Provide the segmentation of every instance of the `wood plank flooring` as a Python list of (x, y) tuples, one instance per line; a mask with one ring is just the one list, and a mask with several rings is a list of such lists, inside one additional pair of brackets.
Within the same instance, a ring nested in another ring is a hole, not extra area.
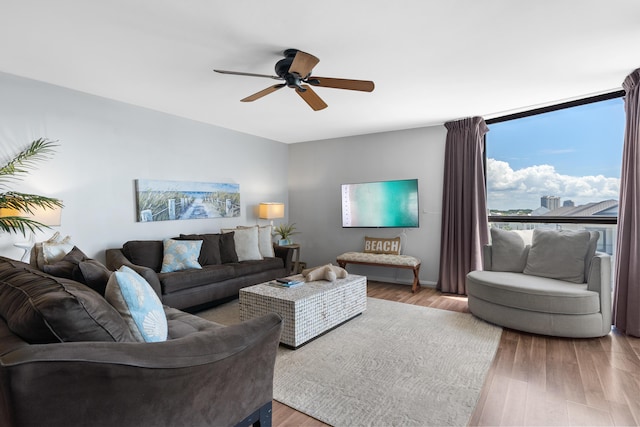
[[(614, 330), (606, 337), (595, 339), (569, 339), (546, 337), (504, 329), (499, 346), (469, 425), (476, 426), (563, 426), (604, 425), (627, 426), (640, 425), (640, 339), (626, 336)], [(468, 312), (467, 298), (441, 293), (424, 285), (418, 293), (412, 294), (407, 286), (368, 281), (368, 296), (411, 304), (460, 312)], [(274, 427), (323, 426), (327, 425), (278, 402), (273, 401), (273, 423)]]

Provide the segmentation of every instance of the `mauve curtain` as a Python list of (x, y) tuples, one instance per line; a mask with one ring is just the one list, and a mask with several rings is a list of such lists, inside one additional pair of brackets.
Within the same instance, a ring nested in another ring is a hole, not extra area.
[(614, 324), (619, 330), (629, 335), (640, 337), (640, 152), (639, 148), (640, 140), (640, 69), (636, 69), (623, 81), (623, 87), (626, 91), (625, 102), (626, 121), (621, 176), (615, 269), (615, 291), (613, 312)]
[(466, 294), (465, 275), (472, 270), (481, 269), (482, 263), (482, 246), (488, 243), (488, 226), (483, 159), (483, 137), (488, 130), (486, 123), (480, 116), (451, 122), (444, 124), (448, 131), (446, 139), (443, 196), (439, 278), (436, 289), (446, 293)]

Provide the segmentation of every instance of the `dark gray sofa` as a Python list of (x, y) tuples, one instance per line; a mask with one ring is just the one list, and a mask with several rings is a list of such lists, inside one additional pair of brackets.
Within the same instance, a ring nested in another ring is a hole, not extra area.
[(105, 250), (106, 261), (108, 269), (115, 270), (125, 264), (133, 269), (146, 279), (160, 296), (163, 304), (176, 308), (192, 311), (237, 297), (241, 288), (264, 282), (288, 275), (292, 267), (293, 249), (274, 245), (275, 257), (266, 257), (260, 260), (238, 261), (233, 241), (233, 233), (182, 236), (176, 239), (197, 239), (204, 240), (199, 260), (203, 269), (192, 269), (166, 273), (161, 273), (163, 254), (163, 244), (162, 240), (130, 241), (125, 243), (122, 248)]
[(228, 426), (253, 424), (270, 425), (274, 363), (282, 325), (280, 316), (272, 314), (226, 327), (165, 306), (169, 332), (168, 341), (153, 343), (134, 342), (119, 313), (98, 293), (77, 282), (51, 276), (20, 262), (0, 257), (0, 426)]

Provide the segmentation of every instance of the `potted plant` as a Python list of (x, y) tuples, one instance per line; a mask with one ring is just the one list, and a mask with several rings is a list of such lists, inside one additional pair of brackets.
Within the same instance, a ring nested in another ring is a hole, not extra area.
[(62, 200), (33, 194), (22, 193), (11, 191), (7, 188), (9, 183), (19, 180), (21, 175), (27, 174), (29, 169), (38, 161), (47, 159), (53, 151), (53, 147), (57, 146), (56, 142), (43, 138), (34, 141), (26, 148), (0, 167), (0, 230), (8, 232), (20, 232), (25, 236), (27, 228), (32, 232), (50, 227), (23, 215), (33, 213), (34, 209), (41, 208), (52, 209), (56, 207), (63, 207)]
[(281, 246), (289, 245), (292, 243), (289, 237), (299, 232), (296, 231), (295, 223), (290, 224), (281, 224), (273, 228), (274, 233), (272, 234), (280, 236), (278, 243)]

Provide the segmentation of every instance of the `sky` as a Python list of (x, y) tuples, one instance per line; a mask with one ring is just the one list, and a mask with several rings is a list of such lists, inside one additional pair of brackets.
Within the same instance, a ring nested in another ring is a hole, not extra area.
[(618, 198), (625, 121), (623, 100), (619, 98), (613, 99), (514, 120), (491, 124), (486, 136), (487, 146), (487, 169), (488, 209), (537, 209), (540, 205), (540, 197), (547, 195), (561, 197), (561, 203), (569, 199), (574, 201), (576, 205)]

